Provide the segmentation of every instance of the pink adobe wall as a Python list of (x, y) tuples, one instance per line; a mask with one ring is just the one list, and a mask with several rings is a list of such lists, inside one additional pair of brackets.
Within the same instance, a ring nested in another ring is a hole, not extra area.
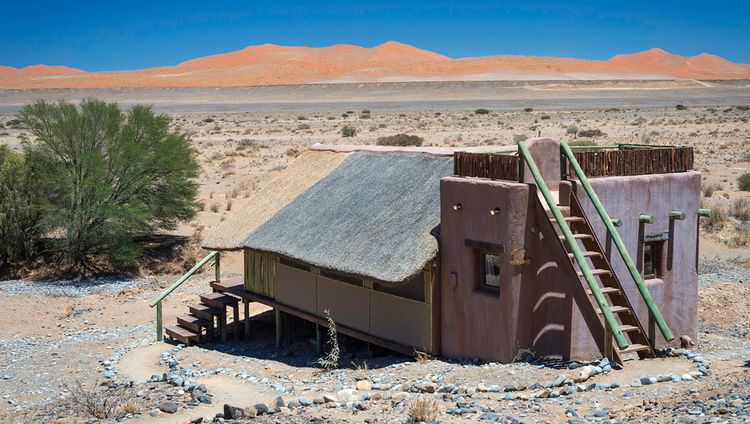
[[(611, 217), (621, 219), (624, 225), (616, 229), (636, 263), (642, 265), (642, 242), (645, 235), (668, 232), (669, 239), (665, 244), (662, 258), (663, 272), (659, 279), (645, 280), (649, 290), (676, 338), (686, 334), (695, 339), (697, 331), (697, 302), (698, 280), (696, 257), (698, 231), (697, 226), (697, 212), (700, 207), (700, 172), (692, 172), (622, 177), (593, 178), (589, 181)], [(648, 317), (647, 309), (622, 259), (606, 235), (606, 230), (594, 207), (578, 185), (578, 196), (596, 234), (602, 244), (611, 251), (609, 259), (642, 323), (646, 325)], [(686, 212), (686, 220), (670, 220), (667, 215), (673, 210)], [(638, 218), (641, 213), (656, 217), (655, 224), (640, 224)], [(658, 346), (665, 346), (665, 341), (657, 329)], [(677, 339), (672, 345), (678, 344)]]

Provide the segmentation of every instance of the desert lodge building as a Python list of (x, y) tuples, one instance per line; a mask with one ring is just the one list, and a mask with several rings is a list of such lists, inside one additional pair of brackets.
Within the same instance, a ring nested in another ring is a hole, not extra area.
[(216, 327), (234, 321), (235, 338), (248, 323), (247, 304), (253, 300), (275, 308), (278, 328), (287, 314), (324, 325), (327, 310), (341, 333), (403, 353), (424, 352), (452, 358), (477, 358), (488, 361), (510, 362), (522, 348), (539, 356), (572, 359), (650, 357), (682, 335), (695, 336), (699, 218), (709, 212), (700, 209), (700, 174), (693, 170), (692, 148), (631, 146), (627, 145), (579, 148), (547, 139), (532, 139), (517, 146), (455, 149), (317, 145), (307, 150), (243, 203), (205, 239), (203, 247), (213, 252), (242, 251), (245, 257), (243, 281), (216, 281), (189, 314), (178, 318), (178, 325), (166, 327), (167, 335), (184, 342), (198, 342)]

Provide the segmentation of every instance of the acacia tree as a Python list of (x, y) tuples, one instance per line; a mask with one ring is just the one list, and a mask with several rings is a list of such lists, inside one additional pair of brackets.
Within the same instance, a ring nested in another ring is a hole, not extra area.
[(0, 263), (16, 263), (34, 256), (40, 237), (39, 219), (40, 215), (38, 181), (31, 173), (24, 158), (21, 154), (11, 151), (6, 145), (0, 145)]
[(26, 161), (39, 178), (42, 189), (42, 226), (54, 236), (54, 245), (69, 265), (86, 270), (92, 265), (91, 258), (102, 254), (117, 263), (131, 263), (140, 254), (133, 237), (161, 230), (173, 230), (179, 222), (193, 219), (197, 209), (197, 184), (193, 181), (200, 169), (187, 135), (170, 129), (170, 117), (155, 113), (148, 106), (136, 106), (125, 112), (121, 111), (117, 104), (85, 99), (78, 107), (67, 102), (51, 103), (40, 101), (23, 108), (19, 115), (20, 121), (36, 139), (26, 147)]

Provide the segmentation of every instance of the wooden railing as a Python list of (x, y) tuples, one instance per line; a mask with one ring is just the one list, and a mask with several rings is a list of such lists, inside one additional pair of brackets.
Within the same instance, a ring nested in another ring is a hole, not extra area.
[[(588, 197), (602, 220), (609, 235), (627, 268), (649, 311), (650, 317), (658, 327), (662, 333), (666, 341), (670, 341), (674, 339), (673, 335), (645, 284), (636, 264), (631, 257), (626, 247), (598, 196), (590, 184), (574, 153), (565, 142), (560, 142), (561, 158), (569, 163), (570, 168), (578, 179), (585, 193)], [(645, 220), (653, 222), (653, 218), (645, 215), (641, 215), (640, 220)], [(651, 339), (651, 343), (655, 346), (655, 340)]]
[(212, 251), (176, 281), (148, 305), (151, 307), (156, 307), (156, 327), (157, 341), (161, 341), (163, 338), (163, 330), (162, 301), (213, 258), (214, 262), (215, 278), (216, 283), (220, 281), (220, 255), (219, 251)]

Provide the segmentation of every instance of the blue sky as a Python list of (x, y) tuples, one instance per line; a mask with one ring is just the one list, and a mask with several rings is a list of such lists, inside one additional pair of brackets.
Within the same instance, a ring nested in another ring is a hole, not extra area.
[(750, 1), (622, 1), (618, 0), (517, 2), (513, 1), (474, 1), (466, 3), (440, 0), (407, 2), (385, 0), (371, 3), (357, 0), (312, 2), (279, 0), (269, 2), (100, 0), (95, 2), (32, 1), (8, 2), (3, 5), (0, 29), (0, 64), (18, 67), (39, 63), (68, 65), (91, 71), (140, 68), (175, 64), (192, 58), (240, 49), (249, 45), (267, 43), (313, 46), (347, 43), (370, 47), (388, 40), (396, 40), (454, 57), (500, 54), (540, 55), (604, 59), (621, 52), (634, 52), (657, 46), (679, 55), (692, 55), (704, 52), (717, 54), (735, 62), (750, 63)]

